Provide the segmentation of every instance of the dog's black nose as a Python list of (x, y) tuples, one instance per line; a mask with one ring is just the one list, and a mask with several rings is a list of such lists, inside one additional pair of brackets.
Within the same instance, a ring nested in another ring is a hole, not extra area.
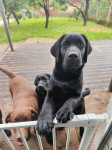
[(69, 60), (70, 59), (74, 59), (74, 60), (79, 58), (79, 57), (78, 53), (72, 52), (71, 51), (68, 55)]
[(38, 84), (38, 89), (41, 90), (43, 90), (43, 85), (41, 83), (39, 86)]
[(21, 137), (18, 137), (17, 140), (17, 142), (22, 142), (22, 141)]

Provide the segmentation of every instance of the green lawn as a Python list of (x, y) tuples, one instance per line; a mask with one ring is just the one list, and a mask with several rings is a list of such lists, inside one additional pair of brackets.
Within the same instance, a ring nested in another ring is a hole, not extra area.
[[(62, 35), (67, 33), (76, 32), (84, 34), (88, 37), (89, 40), (99, 40), (108, 39), (112, 39), (112, 27), (108, 27), (101, 25), (99, 25), (94, 22), (88, 22), (87, 26), (82, 26), (83, 22), (82, 21), (74, 22), (74, 19), (64, 18), (53, 18), (51, 23), (51, 18), (49, 24), (49, 28), (47, 29), (44, 28), (45, 22), (45, 18), (38, 18), (40, 19), (36, 19), (22, 20), (20, 21), (20, 25), (17, 25), (16, 22), (11, 23), (10, 26), (10, 31), (13, 43), (14, 42), (23, 41), (29, 38), (40, 37), (45, 37), (57, 39), (58, 38)], [(0, 44), (8, 42), (4, 27), (5, 26), (0, 26)]]
[(0, 20), (2, 20), (2, 16), (0, 16)]

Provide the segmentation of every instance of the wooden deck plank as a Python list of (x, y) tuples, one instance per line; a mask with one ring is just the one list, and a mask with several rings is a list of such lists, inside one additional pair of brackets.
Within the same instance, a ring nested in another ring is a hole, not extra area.
[[(12, 71), (18, 75), (21, 75), (25, 77), (29, 80), (33, 87), (34, 87), (34, 80), (37, 74), (40, 73), (51, 73), (55, 62), (54, 58), (50, 55), (49, 49), (51, 45), (52, 44), (22, 44), (18, 45), (18, 44), (14, 47), (15, 51), (13, 52), (7, 51), (7, 52), (3, 58), (0, 63), (0, 67), (1, 66), (8, 69)], [(100, 69), (100, 71), (105, 71), (101, 69), (103, 67), (99, 68), (99, 64), (101, 64), (104, 59), (103, 52), (101, 57), (97, 51), (94, 51), (91, 57), (88, 61), (88, 63), (84, 70), (84, 77), (85, 85), (88, 87), (92, 87), (92, 89), (96, 88), (95, 87), (100, 89), (100, 90), (92, 90), (91, 94), (87, 97), (85, 98), (86, 110), (87, 113), (95, 113), (99, 114), (100, 113), (104, 113), (110, 98), (111, 94), (106, 91), (107, 90), (101, 90), (103, 89), (101, 86), (104, 82), (103, 83), (99, 82), (101, 85), (97, 85), (96, 78), (97, 74), (93, 74), (93, 71)], [(1, 72), (0, 73), (0, 108), (2, 109), (3, 113), (3, 120), (5, 120), (5, 118), (9, 111), (11, 110), (12, 106), (12, 100), (9, 91), (8, 86), (9, 78)], [(78, 150), (79, 140), (79, 130), (74, 128), (71, 133), (70, 145), (69, 149), (72, 150)], [(62, 130), (57, 132), (57, 148), (58, 150), (62, 149), (63, 150), (65, 149), (66, 135), (66, 130)], [(31, 150), (39, 149), (37, 140), (33, 132), (32, 133), (32, 138), (28, 141), (29, 145), (29, 146), (33, 146)], [(4, 150), (8, 150), (8, 146), (4, 141), (0, 134), (0, 149)], [(16, 141), (15, 140), (14, 134), (13, 134), (10, 139), (14, 144), (15, 145), (17, 150), (24, 150), (24, 148), (18, 146)], [(52, 147), (48, 145), (44, 137), (42, 139), (44, 147), (44, 150), (50, 150), (53, 148)], [(108, 70), (107, 66), (111, 65), (110, 61), (107, 61), (107, 58), (104, 65)], [(92, 61), (94, 57), (95, 56), (96, 61), (95, 65)], [(93, 76), (93, 80), (90, 84), (89, 80), (90, 81)]]

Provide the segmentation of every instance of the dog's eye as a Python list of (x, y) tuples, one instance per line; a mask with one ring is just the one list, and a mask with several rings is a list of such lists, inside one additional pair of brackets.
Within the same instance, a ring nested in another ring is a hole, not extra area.
[(80, 46), (78, 47), (82, 47), (85, 46), (81, 43), (77, 44)]
[(17, 122), (17, 119), (15, 117), (14, 122)]
[(29, 118), (27, 117), (25, 117), (25, 121), (29, 121)]
[(65, 42), (64, 45), (65, 47), (69, 47), (70, 46), (69, 42)]

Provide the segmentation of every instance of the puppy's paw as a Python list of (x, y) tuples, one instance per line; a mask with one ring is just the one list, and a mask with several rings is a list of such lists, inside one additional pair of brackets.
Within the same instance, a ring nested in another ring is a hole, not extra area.
[(8, 137), (11, 136), (11, 131), (9, 130), (4, 130), (6, 134)]
[(63, 108), (63, 107), (59, 109), (56, 114), (56, 120), (57, 118), (58, 122), (63, 123), (65, 123), (73, 118), (74, 114), (73, 113), (70, 109), (66, 108)]
[(51, 145), (49, 146), (53, 146), (53, 143), (52, 132), (44, 137), (46, 137), (46, 139), (47, 143)]
[(38, 117), (37, 126), (37, 130), (40, 136), (44, 136), (50, 134), (52, 132), (53, 124), (53, 120), (52, 116), (45, 116), (41, 115)]

